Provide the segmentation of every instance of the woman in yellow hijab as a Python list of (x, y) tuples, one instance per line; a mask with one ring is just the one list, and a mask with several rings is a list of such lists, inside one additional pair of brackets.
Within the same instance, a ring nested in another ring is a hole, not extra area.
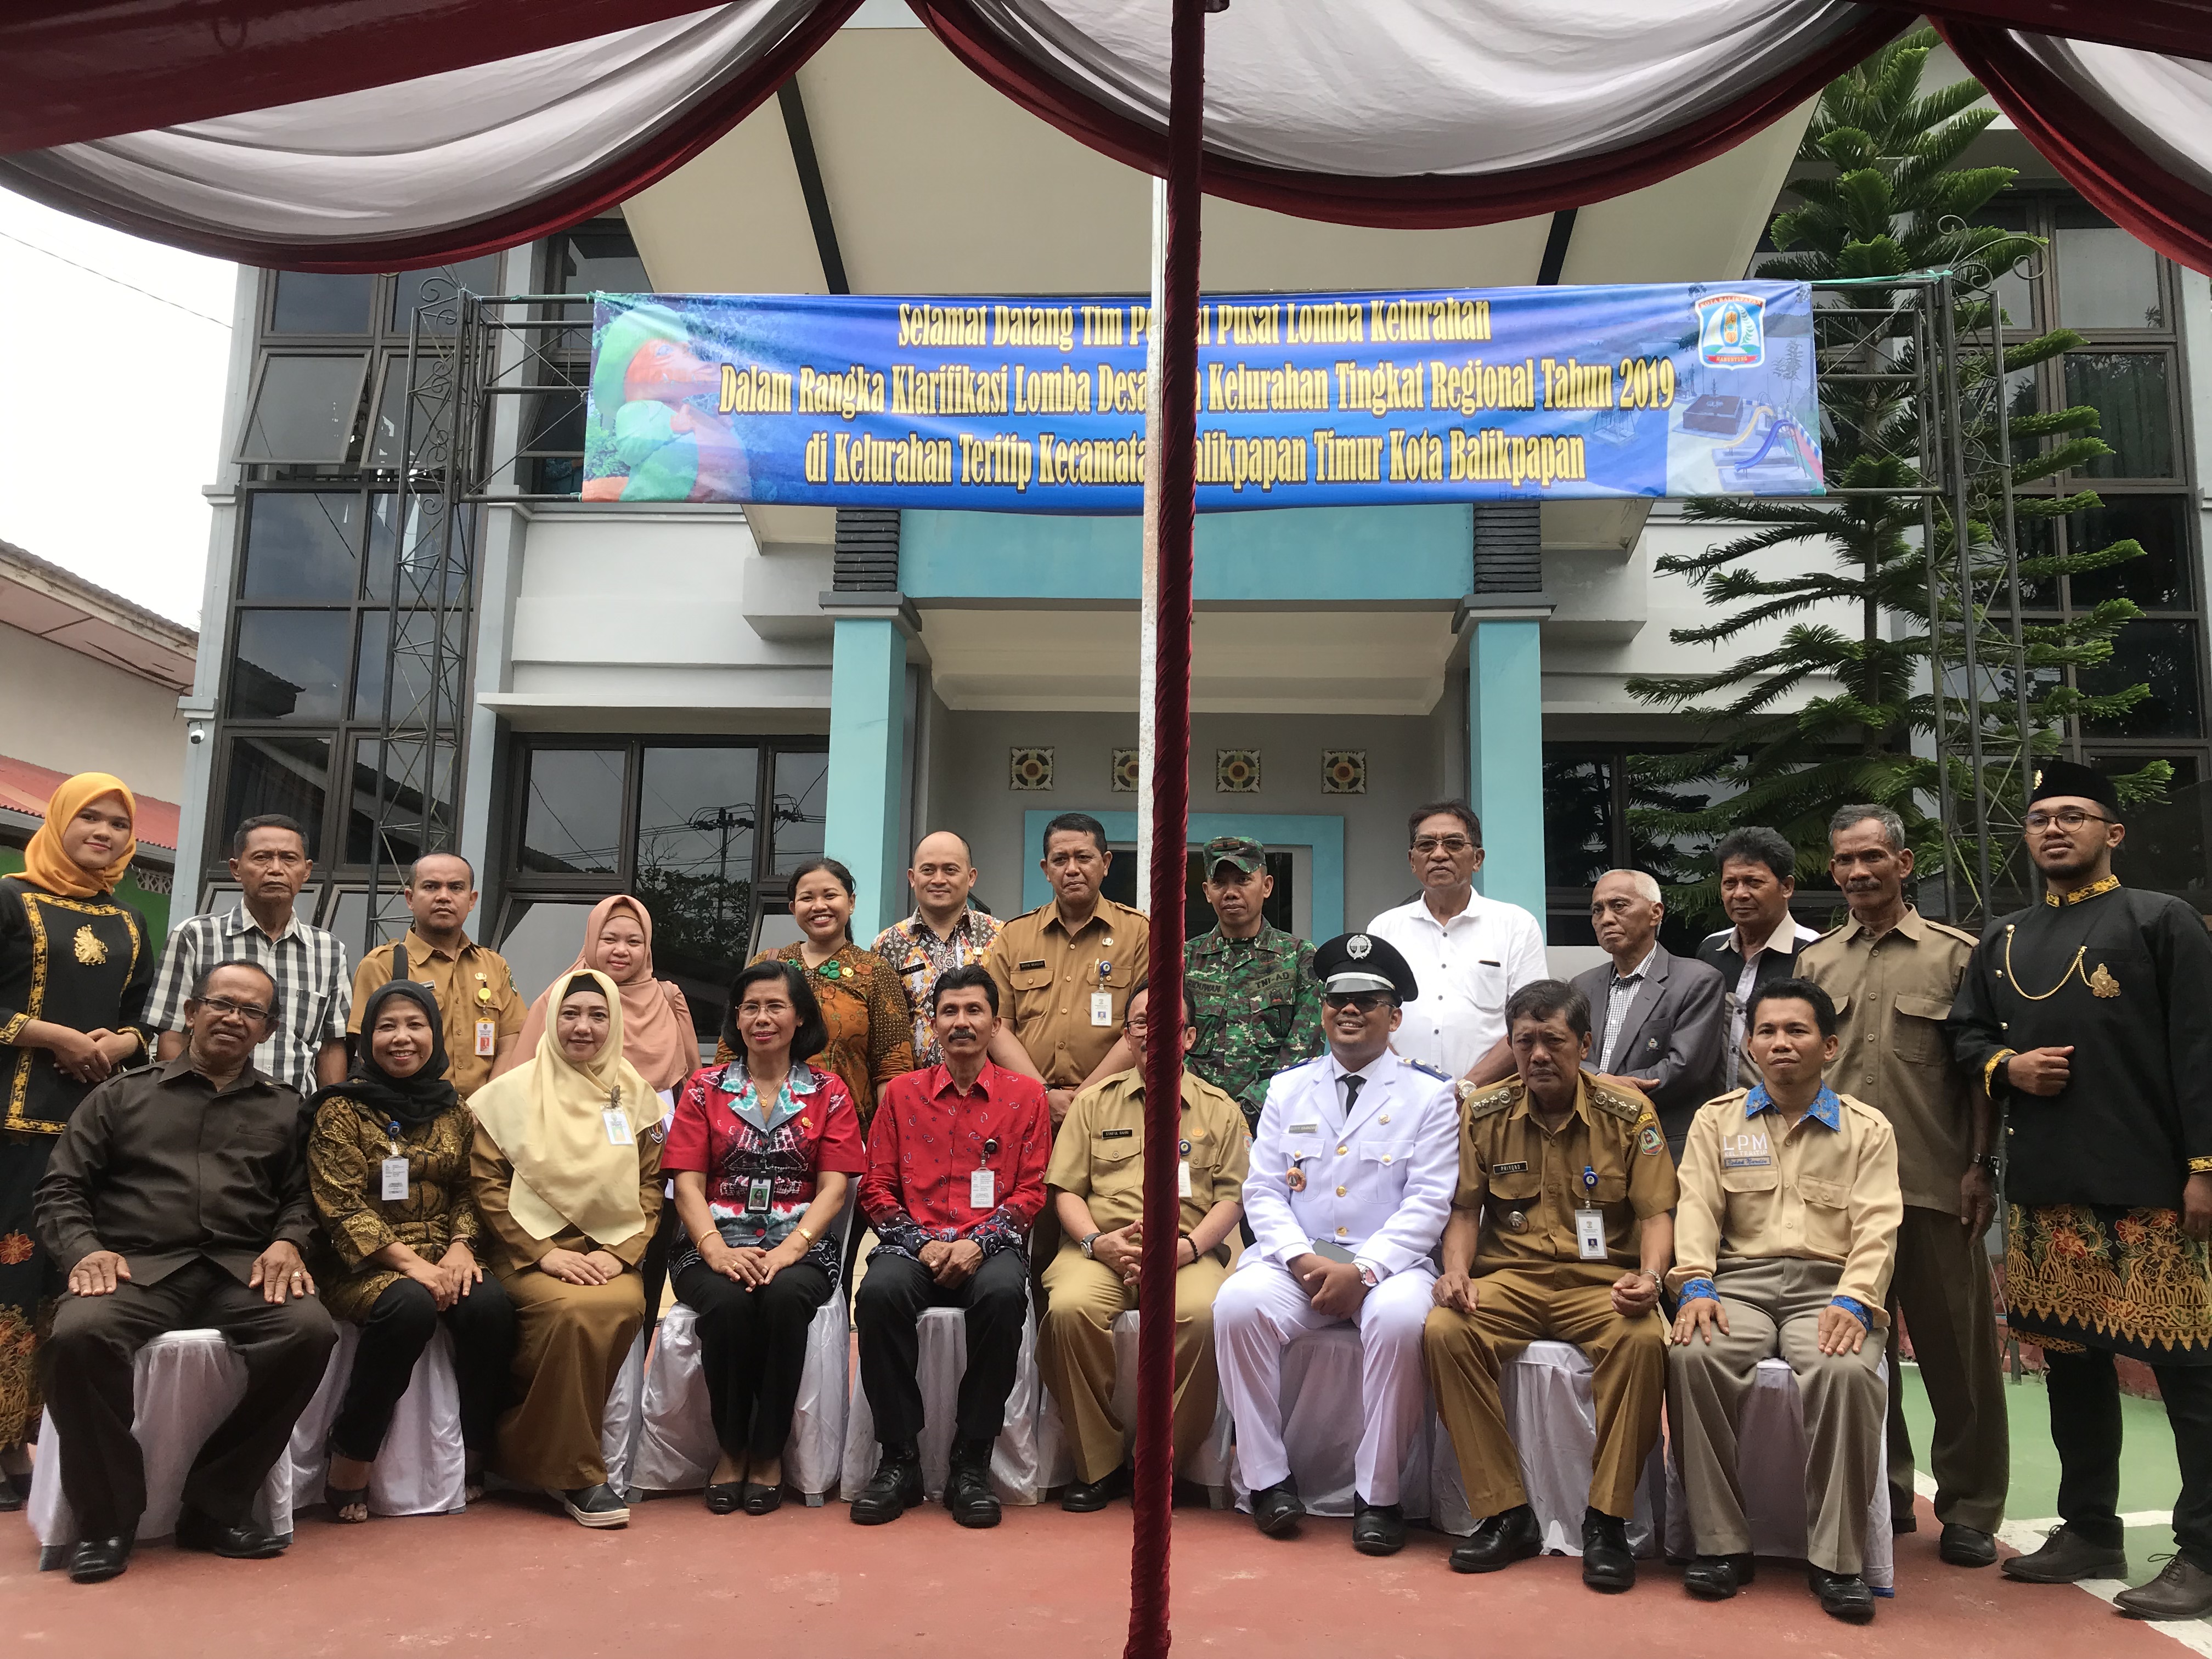
[(605, 1401), (646, 1317), (639, 1267), (660, 1211), (661, 1103), (623, 1054), (621, 991), (606, 975), (588, 969), (567, 977), (543, 1036), (527, 1063), (483, 1085), (468, 1102), (477, 1124), (471, 1164), (478, 1207), (489, 1233), (489, 1261), (515, 1305), (519, 1330), (512, 1376), (520, 1402), (501, 1417), (491, 1468), (510, 1480), (545, 1488), (582, 1526), (623, 1527), (629, 1510), (607, 1483), (600, 1437)]
[(149, 1035), (140, 1024), (157, 957), (143, 917), (109, 896), (135, 854), (136, 799), (121, 780), (102, 772), (71, 777), (54, 791), (41, 826), (24, 850), (23, 872), (0, 879), (0, 1511), (21, 1508), (28, 1466), (24, 1443), (40, 1406), (32, 1352), (40, 1313), (59, 1291), (58, 1278), (32, 1227), (33, 1194), (60, 1133), (83, 1096), (115, 1070), (148, 1057)]

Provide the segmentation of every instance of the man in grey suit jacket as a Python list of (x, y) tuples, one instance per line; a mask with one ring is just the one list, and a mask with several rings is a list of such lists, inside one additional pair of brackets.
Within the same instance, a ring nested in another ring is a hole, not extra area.
[(1601, 878), (1594, 890), (1591, 912), (1598, 942), (1613, 958), (1612, 965), (1588, 969), (1572, 981), (1591, 1004), (1595, 1041), (1585, 1064), (1592, 1070), (1632, 1080), (1653, 1102), (1671, 1151), (1678, 1162), (1698, 1107), (1723, 1091), (1724, 982), (1718, 970), (1693, 959), (1675, 957), (1658, 943), (1656, 934), (1664, 910), (1656, 881), (1644, 872), (1614, 869)]

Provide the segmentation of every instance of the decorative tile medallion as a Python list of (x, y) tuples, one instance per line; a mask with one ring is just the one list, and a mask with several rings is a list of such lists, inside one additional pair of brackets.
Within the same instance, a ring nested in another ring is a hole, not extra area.
[(1136, 792), (1139, 786), (1139, 761), (1138, 750), (1133, 747), (1112, 749), (1111, 786), (1113, 792), (1122, 793)]
[(1054, 787), (1054, 749), (1050, 747), (1014, 747), (1010, 750), (1010, 788), (1018, 791), (1048, 791)]
[(1226, 749), (1217, 750), (1216, 786), (1218, 793), (1259, 793), (1261, 788), (1261, 765), (1260, 750), (1255, 749)]
[(1366, 755), (1364, 750), (1323, 750), (1322, 792), (1325, 794), (1365, 794), (1367, 787)]

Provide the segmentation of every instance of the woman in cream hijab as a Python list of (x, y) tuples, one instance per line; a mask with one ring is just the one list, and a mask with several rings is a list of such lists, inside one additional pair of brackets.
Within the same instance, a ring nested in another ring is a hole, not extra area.
[(600, 1449), (604, 1405), (646, 1316), (638, 1268), (660, 1212), (661, 1103), (623, 1054), (621, 991), (605, 974), (586, 969), (562, 981), (549, 1026), (527, 1063), (483, 1086), (468, 1103), (477, 1121), (471, 1166), (478, 1207), (489, 1232), (489, 1261), (515, 1305), (519, 1331), (512, 1377), (520, 1401), (501, 1418), (491, 1468), (509, 1480), (547, 1489), (586, 1527), (623, 1527), (629, 1510), (608, 1485)]

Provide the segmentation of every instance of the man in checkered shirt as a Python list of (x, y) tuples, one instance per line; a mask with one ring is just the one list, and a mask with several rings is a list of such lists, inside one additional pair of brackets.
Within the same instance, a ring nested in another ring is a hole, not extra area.
[(278, 988), (270, 1035), (255, 1050), (252, 1063), (263, 1074), (298, 1091), (303, 1098), (345, 1078), (351, 977), (345, 948), (332, 933), (302, 921), (294, 915), (293, 902), (313, 872), (305, 832), (295, 821), (279, 814), (246, 818), (233, 834), (229, 869), (243, 889), (242, 902), (226, 913), (193, 915), (172, 933), (147, 1005), (146, 1024), (161, 1032), (157, 1059), (167, 1061), (184, 1048), (184, 1006), (194, 981), (206, 967), (229, 960), (252, 961), (271, 975)]

